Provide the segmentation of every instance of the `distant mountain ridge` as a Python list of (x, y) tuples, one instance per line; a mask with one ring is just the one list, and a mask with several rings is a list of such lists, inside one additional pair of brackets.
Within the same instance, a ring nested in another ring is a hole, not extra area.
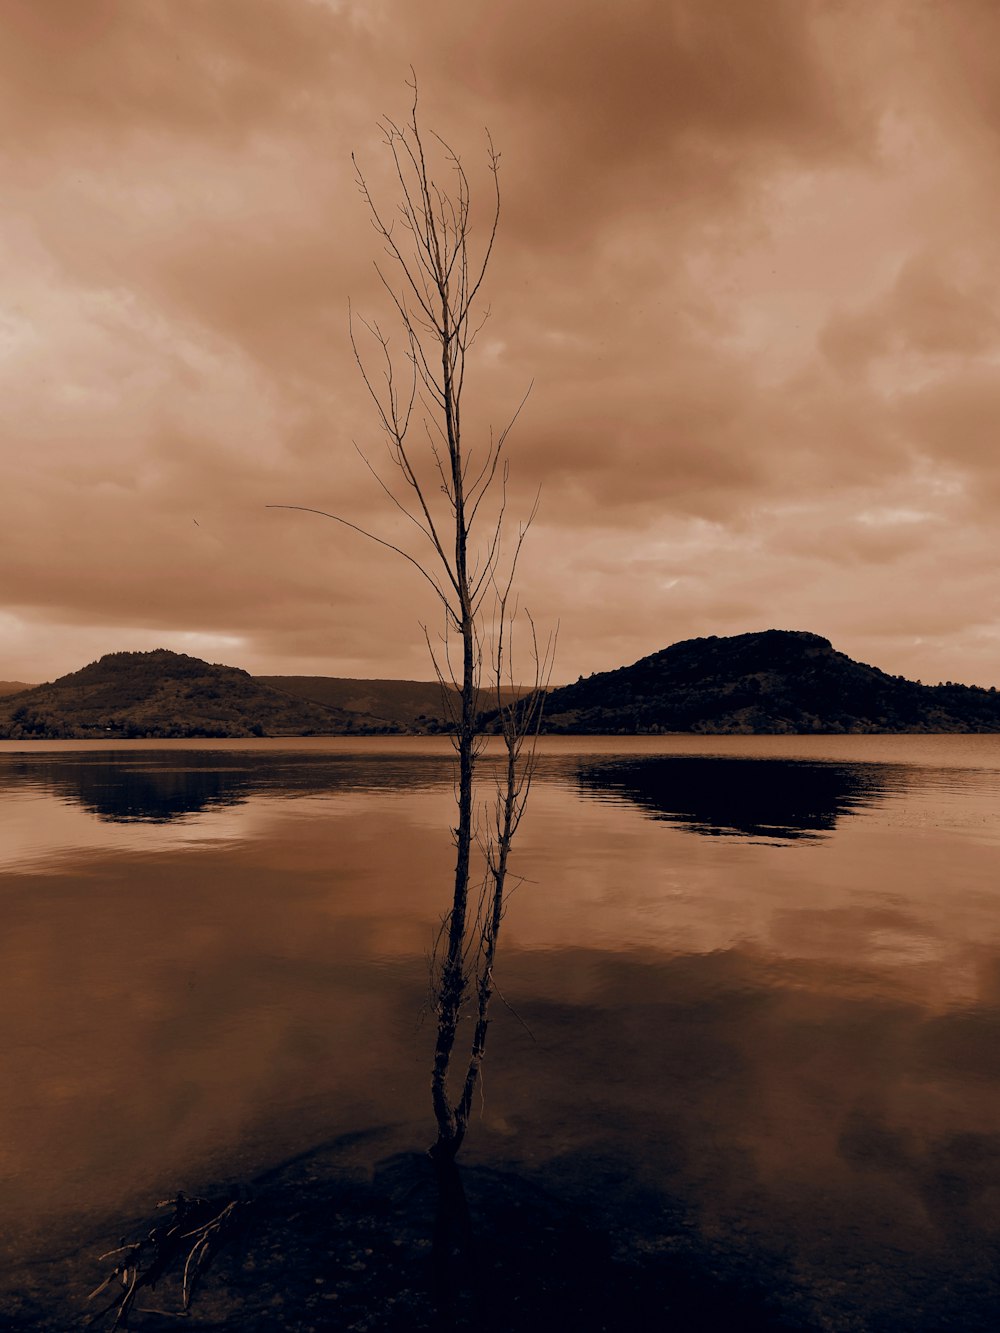
[[(314, 676), (261, 676), (255, 678), (265, 685), (302, 698), (363, 715), (385, 725), (413, 730), (434, 732), (446, 728), (449, 716), (449, 701), (443, 696), (441, 683), (403, 680), (360, 679)], [(496, 705), (495, 690), (480, 690), (480, 703), (484, 711)], [(451, 708), (457, 714), (461, 706), (458, 691), (448, 688)], [(525, 691), (504, 687), (501, 694), (506, 701)]]
[[(553, 734), (650, 734), (688, 732), (708, 734), (918, 732), (1000, 732), (1000, 696), (995, 689), (950, 684), (930, 686), (893, 676), (837, 652), (827, 639), (805, 631), (768, 630), (740, 635), (686, 640), (614, 671), (600, 673), (548, 692), (542, 729)], [(448, 729), (446, 704), (437, 682), (351, 680), (325, 677), (252, 677), (244, 671), (161, 649), (146, 653), (113, 653), (54, 682), (0, 698), (0, 739), (191, 737), (432, 733)]]
[(771, 629), (737, 636), (697, 638), (680, 642), (635, 663), (549, 691), (543, 724), (545, 731), (592, 734), (684, 732), (723, 734), (958, 732), (1000, 732), (1000, 698), (995, 689), (950, 684), (929, 686), (890, 675), (835, 651), (828, 639), (808, 632)]

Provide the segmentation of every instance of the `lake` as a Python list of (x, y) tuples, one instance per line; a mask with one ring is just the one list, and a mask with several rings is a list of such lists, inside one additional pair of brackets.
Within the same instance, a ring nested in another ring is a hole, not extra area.
[[(996, 1325), (1000, 1228), (1000, 736), (545, 738), (529, 808), (515, 847), (516, 887), (504, 926), (483, 1092), (462, 1158), (471, 1166), (512, 1172), (596, 1215), (627, 1214), (631, 1243), (655, 1254), (683, 1244), (783, 1292), (789, 1327), (861, 1330), (987, 1329)], [(179, 1189), (256, 1175), (319, 1144), (361, 1137), (353, 1160), (421, 1149), (431, 1143), (429, 955), (451, 888), (452, 767), (447, 743), (422, 737), (241, 742), (0, 743), (2, 941), (0, 1043), (0, 1245), (13, 1268), (110, 1229)]]

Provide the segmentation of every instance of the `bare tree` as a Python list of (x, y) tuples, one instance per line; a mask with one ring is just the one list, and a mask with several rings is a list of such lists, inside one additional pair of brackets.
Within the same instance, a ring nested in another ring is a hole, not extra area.
[[(442, 922), (433, 964), (437, 1029), (430, 1085), (438, 1136), (431, 1153), (441, 1162), (453, 1161), (466, 1133), (486, 1045), (496, 948), (507, 900), (510, 851), (530, 790), (542, 700), (551, 669), (555, 639), (540, 644), (528, 616), (534, 679), (526, 697), (517, 703), (511, 645), (517, 608), (512, 592), (518, 557), (535, 508), (504, 545), (508, 471), (505, 444), (528, 393), (505, 426), (474, 451), (463, 443), (462, 414), (468, 354), (490, 311), (479, 304), (500, 218), (499, 158), (487, 131), (487, 162), (493, 194), (478, 248), (472, 245), (470, 181), (458, 155), (437, 135), (424, 135), (419, 126), (416, 80), (410, 115), (402, 126), (387, 118), (379, 123), (395, 174), (398, 197), (392, 212), (382, 211), (355, 160), (356, 182), (386, 256), (374, 266), (391, 305), (402, 349), (398, 354), (379, 323), (351, 316), (350, 333), (353, 351), (388, 447), (387, 475), (361, 455), (390, 502), (419, 533), (417, 554), (336, 514), (309, 509), (342, 523), (406, 559), (433, 589), (443, 611), (444, 629), (438, 644), (424, 631), (449, 715), (457, 758), (455, 864), (450, 907)], [(483, 807), (476, 804), (475, 773), (485, 743), (480, 713), (490, 701), (504, 745), (494, 795)], [(460, 1019), (474, 997), (474, 1023), (468, 1054), (451, 1080)]]

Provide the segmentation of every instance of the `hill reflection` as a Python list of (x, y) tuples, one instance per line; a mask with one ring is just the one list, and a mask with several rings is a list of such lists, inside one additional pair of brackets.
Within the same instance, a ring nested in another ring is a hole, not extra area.
[(78, 805), (104, 821), (162, 823), (222, 807), (239, 805), (256, 795), (296, 796), (386, 788), (418, 787), (448, 779), (449, 760), (427, 755), (411, 758), (316, 755), (186, 751), (182, 757), (170, 752), (145, 751), (140, 754), (99, 754), (77, 752), (64, 756), (48, 753), (0, 762), (0, 789), (27, 786)]
[(840, 818), (880, 802), (906, 783), (903, 766), (708, 756), (660, 756), (619, 760), (580, 767), (575, 776), (584, 792), (600, 798), (631, 801), (653, 818), (671, 822), (697, 834), (779, 840), (814, 839), (832, 831)]

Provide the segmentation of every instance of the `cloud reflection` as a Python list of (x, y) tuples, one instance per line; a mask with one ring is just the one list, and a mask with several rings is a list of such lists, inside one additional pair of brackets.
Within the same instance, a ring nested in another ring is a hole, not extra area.
[[(559, 753), (534, 791), (517, 856), (527, 879), (512, 899), (498, 981), (519, 1018), (498, 1005), (484, 1103), (469, 1147), (482, 1161), (512, 1166), (595, 1215), (615, 1211), (617, 1232), (653, 1254), (675, 1255), (681, 1242), (757, 1273), (791, 1273), (802, 1294), (791, 1326), (924, 1330), (993, 1328), (1000, 1085), (995, 1078), (1000, 972), (994, 844), (980, 830), (996, 826), (995, 770), (915, 771), (905, 803), (887, 800), (902, 780), (895, 766), (728, 760), (741, 789), (772, 793), (751, 809), (672, 800), (646, 807), (624, 789), (646, 765)], [(16, 754), (0, 770), (8, 792), (105, 840), (0, 882), (6, 919), (0, 946), (0, 1163), (8, 1244), (44, 1249), (71, 1213), (89, 1208), (112, 1218), (176, 1188), (260, 1168), (339, 1133), (397, 1124), (408, 1149), (430, 1141), (426, 956), (453, 864), (445, 754), (423, 758), (207, 753), (158, 752)], [(195, 819), (109, 818), (117, 808), (85, 814), (78, 795), (129, 773), (130, 763), (156, 775), (173, 803), (178, 769), (190, 770), (207, 804)], [(775, 828), (828, 838), (823, 856), (786, 850), (745, 830)], [(673, 774), (671, 792), (700, 791), (687, 758), (655, 756)], [(620, 789), (578, 781), (580, 767), (621, 777)], [(194, 848), (193, 830), (228, 828), (232, 835)], [(730, 831), (731, 837), (687, 837), (696, 822)], [(95, 777), (71, 779), (66, 769), (93, 763)]]

